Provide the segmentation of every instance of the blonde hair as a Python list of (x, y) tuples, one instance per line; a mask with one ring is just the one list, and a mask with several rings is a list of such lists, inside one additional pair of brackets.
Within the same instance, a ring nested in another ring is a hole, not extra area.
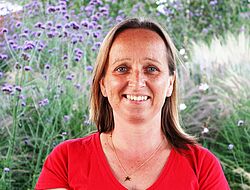
[[(176, 71), (176, 63), (178, 58), (177, 51), (172, 41), (166, 31), (157, 23), (153, 21), (142, 19), (136, 18), (132, 18), (123, 21), (119, 23), (111, 29), (105, 38), (100, 48), (97, 58), (93, 75), (92, 85), (91, 90), (90, 113), (90, 117), (92, 121), (96, 124), (97, 128), (100, 133), (105, 132), (111, 132), (114, 128), (114, 122), (112, 109), (109, 103), (107, 98), (102, 95), (99, 82), (105, 75), (105, 71), (108, 59), (110, 49), (114, 40), (118, 34), (127, 29), (134, 29), (132, 28), (141, 29), (147, 29), (155, 32), (162, 38), (166, 45), (167, 49), (169, 71), (172, 76)], [(161, 124), (162, 130), (168, 140), (174, 147), (187, 149), (187, 144), (197, 144), (196, 140), (191, 136), (185, 133), (181, 127), (179, 123), (178, 111), (177, 106), (177, 76), (173, 85), (173, 91), (171, 96), (166, 98), (165, 102), (162, 108), (162, 115)]]

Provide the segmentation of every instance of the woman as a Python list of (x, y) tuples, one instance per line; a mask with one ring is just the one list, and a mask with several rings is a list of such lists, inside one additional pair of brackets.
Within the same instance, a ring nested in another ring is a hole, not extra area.
[(98, 129), (98, 132), (83, 138), (66, 141), (57, 146), (47, 158), (35, 189), (53, 189), (96, 190), (102, 189), (113, 190), (134, 189), (139, 190), (152, 189), (194, 190), (198, 189), (202, 190), (229, 189), (228, 185), (219, 162), (215, 156), (206, 149), (199, 146), (194, 138), (184, 133), (179, 124), (177, 111), (176, 76), (176, 50), (167, 33), (156, 23), (145, 20), (134, 19), (127, 19), (115, 26), (107, 35), (103, 42), (98, 56), (93, 79), (91, 101), (91, 116)]

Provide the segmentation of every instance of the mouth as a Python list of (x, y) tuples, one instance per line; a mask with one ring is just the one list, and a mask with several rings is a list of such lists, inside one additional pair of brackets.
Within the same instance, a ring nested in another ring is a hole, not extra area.
[(139, 102), (140, 100), (140, 102), (145, 101), (146, 101), (151, 97), (144, 95), (134, 95), (126, 94), (122, 96), (131, 101), (135, 101)]

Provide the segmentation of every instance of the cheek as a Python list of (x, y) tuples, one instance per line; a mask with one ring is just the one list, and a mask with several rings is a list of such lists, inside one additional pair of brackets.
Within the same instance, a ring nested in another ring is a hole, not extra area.
[(124, 81), (120, 79), (113, 77), (111, 77), (107, 79), (105, 83), (106, 83), (106, 86), (107, 94), (110, 100), (113, 99), (117, 99), (120, 95), (122, 89), (124, 85)]

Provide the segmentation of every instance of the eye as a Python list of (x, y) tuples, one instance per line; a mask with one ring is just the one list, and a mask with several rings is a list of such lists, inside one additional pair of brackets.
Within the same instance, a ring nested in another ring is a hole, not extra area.
[(151, 73), (158, 71), (158, 69), (157, 68), (153, 66), (149, 66), (148, 68), (147, 66), (147, 70), (150, 74)]
[(115, 71), (122, 73), (126, 72), (128, 70), (126, 66), (120, 66), (116, 68)]

